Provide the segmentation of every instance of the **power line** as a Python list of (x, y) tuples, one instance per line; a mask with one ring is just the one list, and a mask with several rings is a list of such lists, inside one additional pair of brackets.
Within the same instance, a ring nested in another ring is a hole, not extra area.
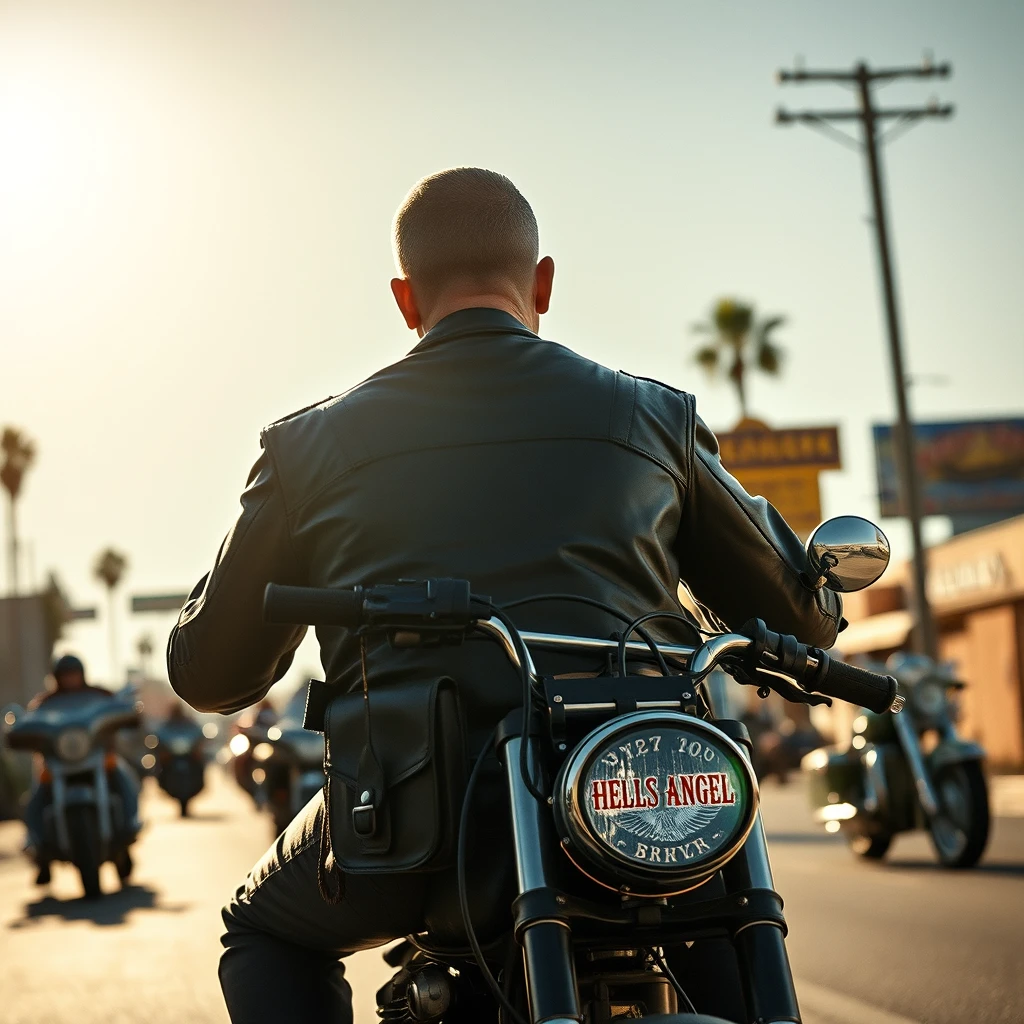
[[(921, 530), (922, 508), (920, 483), (917, 472), (914, 439), (906, 389), (907, 375), (904, 362), (880, 156), (880, 146), (927, 118), (952, 116), (953, 107), (933, 100), (923, 107), (875, 107), (872, 88), (903, 79), (949, 78), (951, 67), (948, 63), (934, 65), (928, 56), (919, 66), (871, 69), (862, 61), (849, 70), (779, 70), (777, 77), (778, 84), (831, 83), (854, 87), (859, 99), (858, 109), (788, 111), (780, 107), (775, 116), (779, 125), (806, 124), (864, 151), (874, 209), (874, 222), (897, 409), (896, 452), (903, 506), (911, 527), (913, 546), (913, 587), (918, 626), (915, 644), (932, 658), (937, 658), (937, 636), (927, 592), (926, 560)], [(836, 122), (860, 121), (863, 140), (859, 142), (834, 126)], [(887, 134), (879, 130), (886, 122), (895, 122)]]

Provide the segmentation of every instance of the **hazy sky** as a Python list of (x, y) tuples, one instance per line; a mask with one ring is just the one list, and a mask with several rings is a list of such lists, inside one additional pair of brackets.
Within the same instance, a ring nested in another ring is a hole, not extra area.
[[(38, 580), (55, 568), (78, 605), (101, 601), (89, 568), (98, 549), (113, 543), (132, 559), (124, 593), (187, 590), (206, 569), (233, 517), (264, 423), (354, 384), (413, 345), (390, 299), (389, 219), (410, 184), (426, 173), (459, 163), (492, 167), (512, 176), (538, 212), (544, 250), (557, 260), (555, 298), (542, 332), (602, 362), (693, 390), (710, 425), (726, 430), (738, 417), (732, 392), (709, 385), (692, 363), (689, 327), (719, 295), (734, 293), (787, 316), (785, 377), (752, 383), (752, 410), (778, 425), (840, 423), (845, 470), (824, 477), (824, 512), (877, 515), (869, 424), (891, 418), (892, 400), (862, 158), (809, 130), (774, 126), (775, 106), (847, 106), (853, 97), (840, 87), (776, 87), (772, 73), (802, 54), (810, 67), (917, 62), (926, 48), (955, 65), (952, 80), (889, 86), (887, 102), (953, 101), (957, 115), (916, 128), (885, 152), (910, 370), (946, 379), (914, 387), (913, 408), (920, 419), (1021, 412), (1024, 359), (1020, 298), (1024, 268), (1023, 4), (1018, 2), (698, 3), (693, 0), (377, 3), (150, 0), (117, 4), (0, 0), (0, 423), (21, 426), (38, 441), (39, 460), (25, 484), (21, 516)], [(67, 640), (106, 675), (105, 633), (102, 623), (76, 626)], [(164, 644), (168, 620), (121, 616), (124, 658), (145, 630)], [(885, 522), (902, 552), (906, 533)], [(315, 667), (314, 652), (295, 671)]]

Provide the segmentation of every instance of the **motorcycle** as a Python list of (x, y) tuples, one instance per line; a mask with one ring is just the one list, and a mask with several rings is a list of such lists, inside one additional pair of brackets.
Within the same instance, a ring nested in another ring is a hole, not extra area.
[(86, 897), (94, 900), (102, 894), (99, 876), (101, 864), (112, 861), (122, 881), (129, 877), (132, 867), (129, 848), (137, 836), (131, 822), (126, 820), (122, 798), (111, 778), (119, 769), (118, 756), (109, 749), (113, 735), (120, 729), (135, 727), (140, 719), (139, 707), (120, 696), (111, 698), (86, 693), (69, 695), (19, 716), (6, 735), (10, 749), (34, 751), (42, 755), (44, 765), (39, 781), (46, 790), (46, 801), (43, 811), (43, 860), (69, 862), (77, 868)]
[(323, 767), (323, 741), (318, 733), (303, 728), (302, 723), (306, 699), (306, 687), (302, 687), (285, 707), (281, 720), (267, 729), (267, 739), (253, 747), (253, 760), (261, 764), (265, 775), (263, 784), (275, 835), (279, 835), (302, 808), (323, 788), (325, 779)]
[(867, 709), (853, 721), (849, 748), (840, 752), (819, 749), (807, 755), (803, 764), (810, 777), (809, 793), (815, 815), (828, 831), (845, 833), (852, 850), (863, 858), (877, 860), (884, 858), (896, 833), (927, 829), (940, 862), (948, 868), (969, 868), (978, 863), (988, 842), (990, 811), (982, 763), (986, 752), (979, 744), (962, 739), (957, 732), (958, 705), (956, 696), (965, 684), (925, 656), (899, 652), (890, 658), (886, 667), (897, 679), (907, 701), (907, 711), (898, 717), (878, 715)]
[(188, 803), (203, 790), (205, 783), (205, 746), (202, 728), (190, 719), (184, 718), (176, 720), (169, 719), (161, 724), (156, 731), (156, 776), (160, 788), (179, 803), (182, 817), (188, 816)]
[(258, 710), (251, 710), (242, 715), (233, 727), (233, 734), (228, 744), (228, 749), (232, 757), (232, 771), (237, 783), (252, 799), (257, 810), (262, 810), (266, 804), (266, 772), (261, 763), (254, 755), (257, 747), (261, 747), (261, 752), (268, 753), (269, 730), (276, 724), (278, 715), (269, 702), (265, 701)]
[[(447, 896), (426, 929), (384, 954), (397, 973), (376, 995), (382, 1020), (427, 1024), (504, 1021), (561, 1024), (641, 1017), (680, 1024), (720, 1024), (721, 1019), (799, 1022), (800, 1013), (786, 949), (782, 900), (774, 890), (747, 732), (740, 722), (715, 719), (703, 691), (710, 672), (720, 666), (766, 694), (771, 689), (796, 702), (827, 703), (829, 695), (886, 713), (902, 707), (895, 679), (845, 664), (755, 621), (693, 647), (629, 638), (648, 619), (671, 613), (657, 612), (633, 621), (618, 640), (519, 631), (506, 610), (472, 592), (465, 580), (431, 579), (343, 591), (268, 585), (263, 602), (266, 621), (338, 627), (385, 635), (399, 647), (456, 643), (478, 633), (496, 642), (523, 679), (524, 705), (506, 717), (476, 759), (453, 815), (455, 895)], [(886, 567), (889, 547), (880, 531), (865, 520), (848, 517), (822, 525), (809, 544), (808, 587), (852, 590), (871, 584)], [(328, 785), (353, 805), (330, 832), (334, 849), (352, 836), (376, 839), (383, 820), (389, 842), (402, 843), (391, 830), (423, 756), (417, 749), (391, 755), (409, 764), (380, 788), (353, 780), (331, 761), (334, 703), (326, 711)], [(483, 766), (497, 754), (509, 814), (507, 838), (479, 852), (469, 874), (470, 814)], [(619, 676), (539, 678), (531, 651), (539, 648), (615, 657)], [(505, 850), (512, 861), (515, 894), (510, 907), (490, 884)], [(656, 659), (664, 675), (627, 675), (626, 659)], [(387, 772), (387, 755), (367, 741), (359, 765)], [(456, 897), (460, 916), (447, 912)]]

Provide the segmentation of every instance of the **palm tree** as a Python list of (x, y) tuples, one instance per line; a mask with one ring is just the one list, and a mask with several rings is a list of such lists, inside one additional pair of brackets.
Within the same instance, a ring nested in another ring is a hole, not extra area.
[(8, 494), (9, 566), (9, 585), (12, 596), (16, 596), (18, 591), (18, 578), (19, 544), (17, 531), (16, 506), (25, 473), (34, 461), (36, 451), (33, 442), (21, 431), (13, 427), (5, 427), (0, 438), (0, 451), (4, 457), (0, 469), (0, 482)]
[(108, 609), (111, 683), (117, 679), (117, 659), (116, 628), (114, 610), (114, 591), (128, 566), (127, 557), (112, 548), (107, 548), (100, 553), (94, 565), (94, 574), (108, 589)]
[(731, 361), (726, 373), (736, 389), (743, 419), (747, 418), (746, 374), (751, 365), (770, 375), (778, 375), (784, 351), (771, 340), (772, 332), (785, 322), (785, 317), (776, 315), (760, 320), (756, 319), (754, 307), (732, 298), (722, 298), (713, 308), (709, 322), (694, 324), (692, 331), (711, 337), (711, 341), (696, 352), (695, 359), (714, 379), (727, 361)]

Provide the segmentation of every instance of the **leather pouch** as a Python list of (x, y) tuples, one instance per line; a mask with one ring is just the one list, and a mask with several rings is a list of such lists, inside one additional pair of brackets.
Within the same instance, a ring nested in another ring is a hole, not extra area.
[(456, 684), (444, 677), (433, 680), (391, 684), (335, 697), (326, 708), (324, 727), (326, 743), (325, 830), (329, 836), (333, 859), (343, 874), (431, 871), (450, 867), (455, 860), (458, 819), (466, 783), (466, 757), (463, 725)]

